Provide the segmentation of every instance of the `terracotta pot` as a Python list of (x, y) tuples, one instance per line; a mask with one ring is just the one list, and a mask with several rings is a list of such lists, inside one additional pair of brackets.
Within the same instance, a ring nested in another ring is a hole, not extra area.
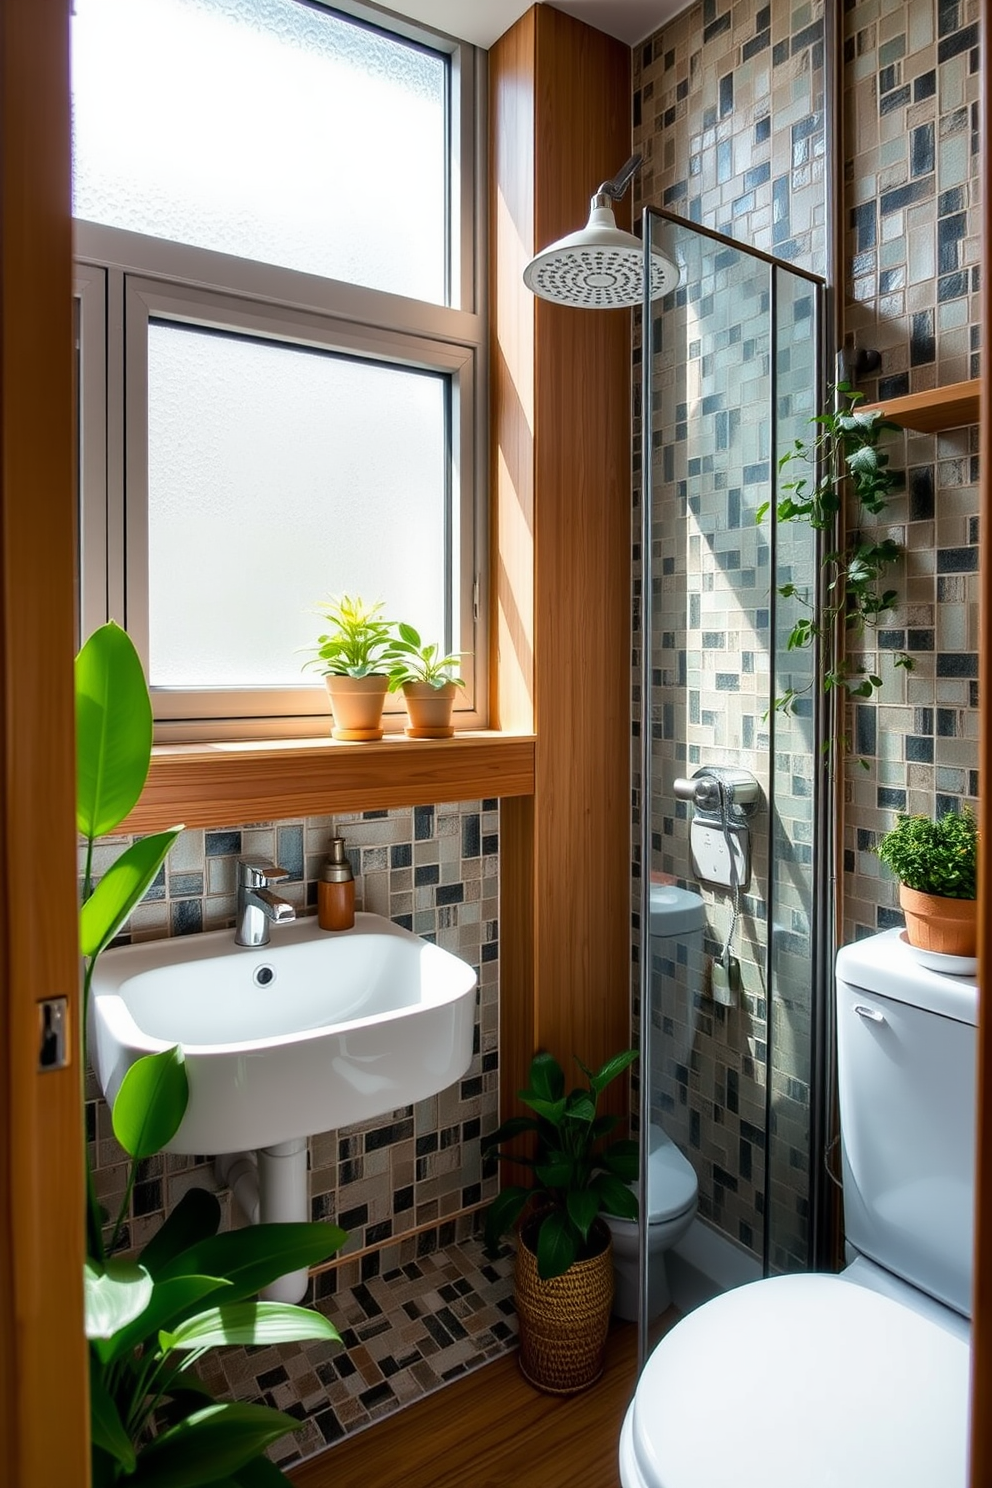
[(377, 740), (383, 738), (382, 714), (388, 683), (387, 676), (372, 675), (361, 678), (338, 675), (328, 675), (324, 678), (334, 717), (334, 726), (331, 731), (333, 738), (346, 741), (364, 741)]
[(974, 957), (977, 952), (977, 901), (928, 895), (900, 884), (900, 904), (905, 914), (907, 937), (911, 945), (920, 949), (953, 956)]
[(450, 738), (454, 732), (451, 717), (456, 691), (456, 685), (450, 682), (436, 689), (427, 682), (404, 683), (402, 688), (410, 721), (405, 731), (409, 738)]
[(603, 1370), (608, 1329), (613, 1297), (613, 1263), (612, 1240), (608, 1228), (597, 1219), (593, 1233), (602, 1241), (602, 1249), (592, 1258), (574, 1263), (563, 1276), (544, 1281), (538, 1276), (536, 1256), (531, 1248), (532, 1226), (525, 1226), (520, 1236), (515, 1265), (515, 1289), (520, 1341), (519, 1366), (526, 1379), (542, 1391), (561, 1395), (576, 1393), (596, 1382)]

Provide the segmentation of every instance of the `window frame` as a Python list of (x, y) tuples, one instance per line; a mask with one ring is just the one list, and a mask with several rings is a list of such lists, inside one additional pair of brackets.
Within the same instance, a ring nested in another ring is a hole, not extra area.
[[(147, 325), (159, 319), (344, 353), (444, 374), (450, 379), (452, 512), (458, 550), (452, 557), (458, 581), (449, 598), (459, 621), (466, 688), (457, 701), (455, 720), (458, 729), (486, 727), (488, 406), (485, 261), (485, 132), (484, 53), (368, 6), (346, 3), (325, 8), (450, 55), (449, 147), (450, 185), (449, 305), (437, 304), (75, 218), (76, 291), (80, 298), (80, 617), (84, 635), (108, 617), (125, 624), (148, 671), (147, 524)], [(156, 742), (307, 737), (328, 732), (328, 705), (322, 689), (303, 684), (297, 689), (152, 689)], [(387, 698), (386, 726), (399, 728), (402, 698)], [(96, 334), (102, 300), (105, 333)], [(394, 230), (384, 209), (383, 230)], [(94, 452), (103, 449), (102, 471)]]

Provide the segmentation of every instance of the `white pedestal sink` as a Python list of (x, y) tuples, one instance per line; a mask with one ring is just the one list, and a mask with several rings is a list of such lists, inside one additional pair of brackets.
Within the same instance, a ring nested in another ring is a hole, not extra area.
[[(472, 1060), (476, 974), (464, 961), (379, 916), (359, 913), (353, 930), (329, 934), (310, 918), (274, 930), (271, 944), (258, 948), (235, 947), (232, 930), (166, 939), (114, 949), (100, 957), (90, 990), (89, 1047), (102, 1089), (112, 1105), (128, 1067), (140, 1057), (181, 1043), (189, 1082), (189, 1103), (181, 1126), (166, 1150), (194, 1155), (264, 1151), (259, 1169), (259, 1205), (263, 1219), (307, 1219), (306, 1136), (381, 1116), (441, 1091), (464, 1075)], [(266, 1192), (266, 1173), (290, 1151), (295, 1155), (291, 1176), (279, 1179), (279, 1195)]]
[(377, 915), (357, 914), (354, 930), (324, 933), (311, 917), (274, 931), (271, 944), (256, 948), (235, 947), (231, 930), (165, 939), (110, 950), (100, 958), (91, 988), (90, 1049), (102, 1088), (111, 1106), (127, 1068), (141, 1055), (183, 1045), (191, 1095), (184, 1120), (167, 1151), (210, 1154), (262, 1148), (382, 1115), (445, 1089), (467, 1071), (472, 1053), (476, 974), (464, 961)]

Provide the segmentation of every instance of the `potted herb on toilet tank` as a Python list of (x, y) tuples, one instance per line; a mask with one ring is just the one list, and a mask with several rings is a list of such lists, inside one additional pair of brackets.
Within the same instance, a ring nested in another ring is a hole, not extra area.
[(460, 653), (446, 654), (436, 643), (424, 644), (418, 631), (410, 625), (401, 621), (391, 645), (392, 662), (389, 673), (389, 690), (393, 692), (401, 688), (407, 705), (409, 723), (405, 731), (410, 738), (445, 738), (454, 735), (451, 717), (457, 690), (466, 686), (458, 671)]
[(328, 623), (328, 629), (318, 637), (313, 656), (305, 665), (322, 671), (334, 718), (332, 737), (347, 741), (373, 741), (383, 738), (382, 712), (389, 682), (389, 673), (393, 652), (393, 626), (381, 617), (383, 603), (366, 604), (361, 598), (347, 595), (329, 600), (317, 609)]
[(592, 1384), (602, 1372), (613, 1293), (612, 1235), (600, 1215), (608, 1213), (637, 1220), (638, 1200), (628, 1185), (638, 1177), (638, 1143), (628, 1139), (607, 1140), (621, 1122), (617, 1115), (597, 1115), (598, 1095), (637, 1059), (635, 1049), (614, 1056), (595, 1073), (577, 1060), (589, 1083), (567, 1093), (562, 1066), (548, 1053), (537, 1053), (532, 1060), (529, 1087), (517, 1094), (534, 1115), (509, 1118), (483, 1144), (484, 1153), (525, 1134), (531, 1138), (532, 1149), (522, 1155), (499, 1150), (497, 1157), (523, 1165), (532, 1175), (531, 1185), (504, 1187), (486, 1214), (486, 1240), (489, 1250), (522, 1218), (515, 1271), (516, 1304), (520, 1328), (520, 1368), (528, 1380), (546, 1392), (572, 1394)]
[[(288, 1481), (265, 1455), (266, 1447), (299, 1425), (293, 1417), (263, 1406), (213, 1399), (192, 1367), (209, 1348), (228, 1344), (263, 1345), (307, 1339), (338, 1340), (336, 1330), (322, 1315), (308, 1309), (256, 1300), (256, 1293), (286, 1272), (319, 1263), (332, 1256), (346, 1238), (341, 1230), (324, 1224), (267, 1224), (219, 1234), (220, 1204), (210, 1191), (189, 1189), (139, 1255), (120, 1255), (138, 1163), (157, 1154), (177, 1133), (190, 1095), (182, 1051), (178, 1046), (139, 1059), (127, 1072), (113, 1105), (113, 1131), (129, 1159), (123, 1202), (110, 1221), (97, 1204), (92, 1172), (88, 1172), (85, 1315), (90, 1354), (92, 1481), (95, 1488), (113, 1485), (260, 1488)], [(151, 754), (152, 724), (147, 688), (139, 660), (126, 633), (111, 623), (91, 635), (76, 660), (77, 823), (86, 851), (80, 937), (84, 962), (84, 1019), (95, 964), (155, 879), (181, 827), (136, 839), (94, 886), (91, 872), (95, 839), (115, 830), (136, 805), (145, 783)]]
[(910, 945), (927, 953), (974, 958), (977, 948), (977, 866), (978, 844), (977, 821), (969, 810), (947, 812), (936, 820), (924, 815), (900, 816), (895, 826), (879, 840), (877, 847), (878, 856), (900, 880), (900, 904), (906, 919), (906, 932)]

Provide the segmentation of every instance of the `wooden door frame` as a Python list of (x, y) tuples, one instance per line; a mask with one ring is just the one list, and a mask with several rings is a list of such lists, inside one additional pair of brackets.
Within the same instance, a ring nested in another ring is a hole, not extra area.
[[(78, 1028), (79, 963), (76, 908), (72, 662), (74, 643), (74, 496), (69, 141), (68, 0), (4, 0), (0, 16), (0, 634), (0, 1019), (0, 1480), (20, 1488), (85, 1488), (88, 1478), (87, 1358), (82, 1321), (83, 1204), (82, 1107)], [(40, 1001), (67, 999), (69, 1066), (58, 1071), (38, 1072)]]

